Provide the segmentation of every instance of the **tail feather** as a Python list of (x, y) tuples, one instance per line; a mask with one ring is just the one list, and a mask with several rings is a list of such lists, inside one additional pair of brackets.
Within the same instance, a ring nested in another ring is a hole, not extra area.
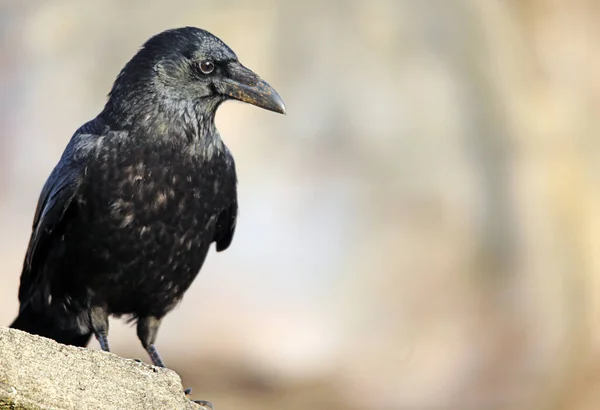
[(9, 327), (52, 339), (59, 343), (76, 346), (85, 347), (90, 341), (92, 334), (91, 332), (82, 334), (76, 327), (70, 328), (64, 328), (60, 327), (50, 318), (33, 310), (28, 304), (22, 308), (17, 317)]

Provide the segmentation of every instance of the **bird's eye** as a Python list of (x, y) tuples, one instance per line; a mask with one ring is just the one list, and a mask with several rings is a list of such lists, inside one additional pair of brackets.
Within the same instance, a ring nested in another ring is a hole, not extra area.
[(212, 73), (215, 67), (213, 62), (209, 61), (202, 61), (199, 66), (200, 66), (200, 69), (203, 74), (208, 74)]

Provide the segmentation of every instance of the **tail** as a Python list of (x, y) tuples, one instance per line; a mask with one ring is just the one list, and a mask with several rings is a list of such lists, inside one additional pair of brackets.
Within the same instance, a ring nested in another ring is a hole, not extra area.
[(23, 306), (17, 317), (9, 327), (33, 334), (49, 338), (63, 344), (84, 347), (89, 343), (92, 334), (91, 332), (82, 334), (76, 326), (66, 328), (58, 326), (55, 321), (51, 318), (35, 311), (29, 304)]

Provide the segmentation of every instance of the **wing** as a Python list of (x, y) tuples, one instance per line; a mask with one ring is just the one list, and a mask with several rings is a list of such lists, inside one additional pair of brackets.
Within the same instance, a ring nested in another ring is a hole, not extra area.
[(229, 190), (231, 197), (229, 204), (219, 215), (218, 218), (214, 238), (214, 242), (216, 242), (216, 251), (219, 252), (226, 250), (230, 246), (235, 232), (238, 214), (237, 189), (237, 178), (234, 159), (228, 149), (226, 149), (226, 160), (228, 172)]
[(226, 250), (231, 244), (234, 234), (237, 220), (238, 208), (237, 198), (235, 198), (228, 208), (227, 208), (219, 214), (215, 235), (216, 249), (219, 252)]
[(19, 292), (19, 299), (21, 303), (27, 302), (33, 295), (39, 292), (47, 297), (49, 280), (46, 266), (49, 254), (57, 240), (63, 235), (66, 223), (76, 215), (74, 204), (75, 199), (85, 178), (88, 160), (92, 154), (93, 141), (99, 138), (99, 135), (87, 134), (82, 134), (78, 131), (71, 140), (59, 162), (50, 175), (43, 188), (39, 198), (33, 222), (32, 232), (24, 263)]
[(41, 193), (34, 218), (32, 233), (25, 258), (19, 291), (19, 299), (22, 304), (28, 300), (43, 279), (44, 265), (53, 240), (61, 230), (65, 222), (65, 216), (71, 205), (80, 185), (81, 177), (80, 172), (77, 168), (71, 167), (61, 161), (55, 168), (46, 182)]

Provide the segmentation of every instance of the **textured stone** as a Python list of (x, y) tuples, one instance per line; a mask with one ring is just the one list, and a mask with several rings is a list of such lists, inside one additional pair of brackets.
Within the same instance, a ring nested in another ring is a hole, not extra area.
[(184, 394), (179, 376), (173, 371), (122, 358), (110, 353), (94, 350), (63, 345), (51, 340), (16, 330), (0, 327), (0, 409), (30, 410), (37, 409), (76, 410), (85, 409), (125, 409), (129, 410), (172, 409), (205, 409), (191, 401)]

